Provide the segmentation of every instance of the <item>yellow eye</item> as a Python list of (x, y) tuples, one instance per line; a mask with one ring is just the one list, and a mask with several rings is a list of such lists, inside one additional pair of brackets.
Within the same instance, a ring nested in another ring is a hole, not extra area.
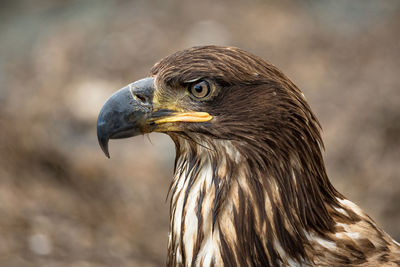
[(190, 85), (189, 88), (189, 92), (195, 97), (200, 99), (201, 98), (207, 97), (210, 93), (211, 90), (210, 85), (208, 82), (203, 80), (203, 81), (198, 82)]

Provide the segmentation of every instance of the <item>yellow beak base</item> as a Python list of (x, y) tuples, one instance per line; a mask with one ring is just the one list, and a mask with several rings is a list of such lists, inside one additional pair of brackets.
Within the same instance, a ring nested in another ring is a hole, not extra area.
[(154, 123), (159, 124), (167, 123), (180, 122), (203, 122), (210, 121), (213, 117), (209, 114), (206, 112), (185, 112), (183, 113), (178, 113), (174, 115), (167, 117), (161, 118), (154, 121)]

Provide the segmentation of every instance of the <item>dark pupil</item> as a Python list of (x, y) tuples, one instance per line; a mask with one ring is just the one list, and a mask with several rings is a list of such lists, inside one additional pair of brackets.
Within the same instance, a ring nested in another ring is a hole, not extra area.
[(197, 93), (202, 93), (202, 92), (204, 89), (205, 88), (201, 85), (195, 85), (195, 87), (194, 88)]

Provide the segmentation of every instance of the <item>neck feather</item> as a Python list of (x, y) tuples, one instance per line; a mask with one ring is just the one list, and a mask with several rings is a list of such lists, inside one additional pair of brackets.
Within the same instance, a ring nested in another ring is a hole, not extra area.
[(218, 266), (224, 263), (253, 266), (268, 262), (272, 265), (277, 265), (303, 262), (306, 258), (306, 248), (309, 244), (309, 235), (323, 236), (334, 231), (334, 216), (342, 216), (337, 210), (342, 208), (339, 201), (342, 197), (332, 186), (327, 178), (320, 153), (314, 157), (314, 162), (306, 165), (298, 155), (286, 155), (272, 154), (251, 145), (229, 140), (221, 140), (171, 135), (176, 145), (175, 176), (170, 188), (171, 200), (170, 210), (171, 215), (168, 264), (172, 266), (180, 263), (195, 264), (207, 266), (213, 263)]

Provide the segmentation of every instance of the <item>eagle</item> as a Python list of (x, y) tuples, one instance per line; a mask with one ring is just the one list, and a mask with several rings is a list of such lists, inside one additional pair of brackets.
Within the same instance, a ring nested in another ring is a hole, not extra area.
[(106, 102), (99, 113), (97, 124), (98, 143), (109, 158), (108, 143), (110, 139), (124, 138), (155, 132), (167, 133), (174, 142), (176, 151), (173, 179), (169, 189), (170, 201), (170, 217), (167, 266), (400, 266), (400, 245), (385, 232), (360, 208), (337, 191), (328, 178), (322, 154), (321, 126), (302, 93), (294, 83), (275, 66), (257, 56), (235, 47), (209, 46), (199, 46), (180, 51), (164, 58), (153, 66), (148, 77), (132, 83), (114, 93)]

